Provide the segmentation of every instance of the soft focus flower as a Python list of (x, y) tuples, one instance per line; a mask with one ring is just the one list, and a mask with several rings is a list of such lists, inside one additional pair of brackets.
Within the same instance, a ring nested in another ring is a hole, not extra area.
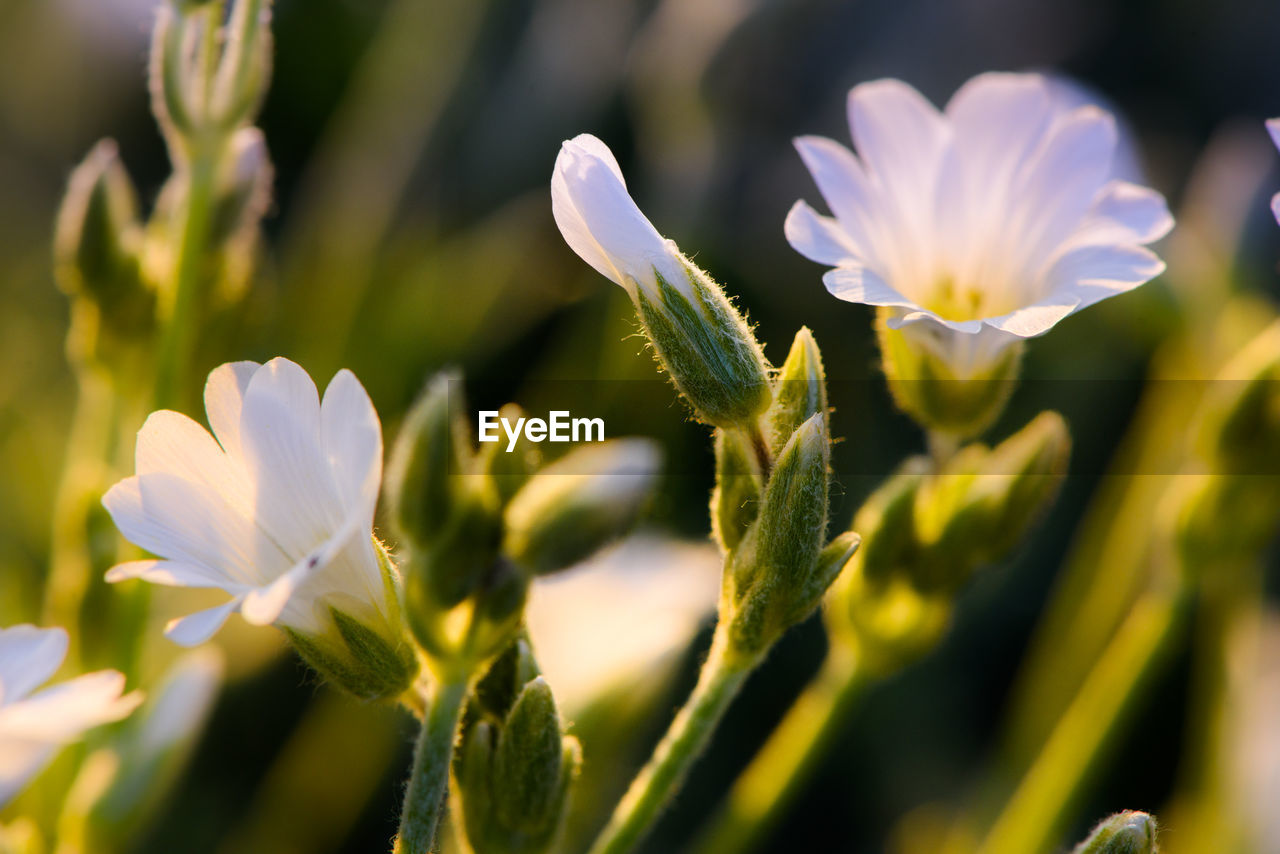
[(701, 623), (714, 613), (720, 584), (721, 560), (717, 550), (707, 543), (693, 544), (639, 533), (571, 571), (542, 579), (534, 586), (526, 612), (526, 620), (541, 669), (556, 692), (557, 701), (573, 716), (616, 687), (643, 682), (645, 675), (670, 663), (673, 656), (687, 647)]
[(165, 634), (182, 645), (194, 645), (209, 639), (234, 611), (254, 625), (277, 624), (301, 635), (335, 637), (335, 612), (355, 619), (394, 646), (400, 636), (395, 576), (371, 533), (382, 470), (382, 442), (379, 418), (358, 379), (345, 369), (334, 377), (321, 401), (309, 376), (296, 364), (279, 357), (264, 365), (241, 361), (223, 365), (211, 372), (205, 390), (205, 404), (213, 435), (190, 418), (170, 410), (152, 413), (137, 436), (136, 475), (117, 483), (102, 500), (124, 537), (162, 558), (120, 564), (107, 573), (109, 582), (137, 578), (164, 585), (217, 588), (233, 595), (225, 604), (170, 622)]
[[(1280, 149), (1280, 118), (1267, 120), (1266, 125), (1267, 129), (1275, 145)], [(1272, 213), (1280, 223), (1280, 192), (1272, 196), (1271, 205)]]
[(0, 630), (0, 808), (13, 798), (29, 779), (43, 768), (61, 746), (76, 740), (88, 729), (124, 718), (142, 701), (138, 693), (122, 696), (126, 678), (117, 671), (101, 671), (83, 675), (33, 694), (34, 690), (50, 678), (62, 663), (68, 648), (68, 634), (60, 628), (43, 629), (23, 624)]
[(628, 292), (657, 354), (670, 377), (703, 422), (724, 428), (751, 423), (771, 402), (768, 364), (751, 330), (717, 284), (681, 253), (672, 241), (663, 239), (629, 195), (619, 165), (606, 145), (595, 137), (584, 133), (564, 143), (556, 161), (551, 183), (553, 215), (566, 242), (582, 259)]
[(1048, 82), (1037, 74), (989, 73), (965, 83), (941, 113), (908, 84), (883, 79), (854, 87), (847, 102), (856, 155), (830, 139), (803, 137), (795, 143), (834, 216), (822, 216), (803, 201), (795, 203), (784, 228), (793, 247), (811, 259), (832, 266), (823, 283), (839, 299), (883, 307), (887, 328), (906, 332), (912, 344), (939, 357), (957, 378), (981, 376), (1011, 344), (1043, 333), (1069, 314), (1150, 280), (1165, 268), (1158, 257), (1142, 246), (1166, 234), (1174, 223), (1159, 192), (1109, 177), (1117, 136), (1113, 117), (1095, 106), (1067, 107), (1051, 96)]

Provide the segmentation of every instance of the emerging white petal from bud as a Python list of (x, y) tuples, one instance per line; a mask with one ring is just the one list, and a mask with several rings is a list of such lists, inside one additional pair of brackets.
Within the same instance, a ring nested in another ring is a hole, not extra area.
[(1063, 318), (1102, 299), (1132, 289), (1162, 272), (1165, 264), (1142, 245), (1164, 236), (1174, 224), (1162, 196), (1153, 190), (1113, 178), (1110, 164), (1117, 142), (1114, 118), (1095, 106), (1066, 107), (1039, 74), (983, 74), (964, 84), (941, 113), (913, 88), (895, 79), (857, 85), (849, 94), (849, 119), (857, 154), (826, 138), (804, 137), (795, 143), (833, 215), (825, 217), (800, 200), (786, 218), (786, 235), (796, 251), (834, 268), (823, 277), (828, 290), (840, 299), (888, 308), (888, 327), (905, 331), (918, 345), (948, 362), (958, 377), (977, 375), (1016, 340), (1041, 335)]
[(578, 255), (600, 273), (626, 289), (634, 301), (638, 288), (643, 288), (653, 300), (658, 298), (655, 270), (671, 285), (692, 299), (693, 293), (681, 255), (674, 242), (664, 239), (640, 210), (629, 194), (620, 168), (611, 151), (601, 140), (589, 134), (583, 134), (564, 142), (557, 158), (551, 183), (553, 216), (565, 240)]
[(136, 475), (115, 484), (102, 501), (126, 539), (162, 558), (121, 564), (107, 574), (109, 582), (138, 578), (162, 585), (219, 588), (233, 596), (226, 604), (171, 622), (167, 635), (182, 645), (197, 645), (212, 636), (232, 612), (240, 612), (249, 623), (278, 625), (306, 635), (335, 635), (333, 611), (345, 613), (393, 643), (399, 638), (395, 579), (388, 578), (389, 564), (380, 562), (371, 529), (382, 474), (382, 439), (379, 419), (363, 387), (349, 370), (337, 373), (321, 399), (305, 370), (279, 357), (263, 365), (251, 362), (228, 363), (210, 373), (204, 399), (213, 435), (188, 417), (172, 411), (153, 412), (137, 436)]
[(89, 729), (124, 718), (142, 701), (142, 695), (135, 693), (122, 696), (126, 679), (117, 671), (101, 671), (83, 675), (44, 690), (36, 691), (60, 666), (67, 652), (68, 640), (66, 632), (59, 628), (42, 629), (31, 625), (20, 625), (0, 630), (0, 808), (10, 800), (49, 762), (60, 747), (76, 740)]

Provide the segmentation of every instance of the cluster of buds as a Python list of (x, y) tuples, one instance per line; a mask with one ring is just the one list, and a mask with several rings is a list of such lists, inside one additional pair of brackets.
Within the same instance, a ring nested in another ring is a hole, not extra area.
[(748, 324), (714, 280), (659, 234), (628, 194), (621, 170), (608, 147), (586, 133), (564, 143), (552, 179), (553, 214), (567, 243), (589, 264), (626, 290), (661, 366), (699, 420), (716, 428), (717, 485), (712, 500), (713, 528), (727, 560), (719, 614), (732, 647), (740, 653), (758, 657), (784, 630), (812, 613), (857, 546), (857, 535), (846, 534), (827, 545), (830, 439), (824, 369), (818, 348), (807, 328), (800, 331), (784, 364), (775, 376)]
[(269, 205), (273, 172), (261, 131), (252, 125), (270, 79), (269, 5), (262, 0), (238, 0), (224, 23), (222, 3), (169, 3), (160, 8), (152, 44), (151, 71), (152, 107), (167, 142), (174, 167), (147, 222), (141, 219), (137, 193), (112, 140), (101, 140), (72, 174), (58, 217), (55, 239), (55, 267), (60, 287), (75, 299), (75, 322), (70, 339), (73, 358), (79, 361), (103, 355), (118, 363), (137, 342), (148, 340), (159, 317), (174, 310), (176, 268), (184, 243), (196, 239), (209, 248), (200, 264), (201, 292), (227, 303), (242, 294), (256, 261), (260, 223)]
[[(658, 449), (645, 439), (613, 440), (575, 450), (545, 467), (528, 444), (511, 453), (473, 450), (462, 413), (461, 379), (444, 373), (433, 380), (408, 415), (391, 459), (386, 486), (392, 518), (406, 551), (402, 560), (408, 624), (431, 662), (455, 675), (470, 673), (507, 648), (519, 627), (530, 580), (577, 564), (627, 531), (638, 519), (656, 479), (659, 463)], [(510, 405), (503, 415), (515, 414)]]
[(581, 763), (581, 749), (576, 738), (566, 735), (549, 684), (540, 676), (527, 639), (521, 635), (507, 647), (478, 684), (465, 714), (453, 769), (454, 788), (468, 849), (476, 854), (539, 854), (552, 848), (560, 835), (571, 789)]
[(755, 431), (719, 428), (716, 434), (717, 485), (712, 498), (713, 531), (727, 558), (720, 610), (732, 644), (741, 651), (760, 654), (787, 629), (810, 615), (858, 547), (859, 537), (849, 531), (827, 544), (830, 444), (827, 397), (821, 355), (811, 333), (803, 328), (796, 336), (790, 352), (773, 384), (773, 403), (760, 420), (764, 427)]
[(1053, 499), (1066, 472), (1070, 441), (1067, 427), (1060, 415), (1047, 411), (993, 449), (976, 443), (962, 448), (938, 471), (927, 458), (911, 458), (863, 504), (852, 524), (867, 540), (834, 591), (827, 617), (831, 635), (856, 648), (870, 668), (896, 670), (932, 647), (948, 624), (954, 595), (979, 567), (997, 562), (1014, 548)]

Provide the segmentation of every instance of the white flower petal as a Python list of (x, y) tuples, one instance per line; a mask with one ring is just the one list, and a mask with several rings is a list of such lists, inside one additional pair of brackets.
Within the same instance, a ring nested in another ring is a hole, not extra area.
[(1273, 118), (1267, 120), (1265, 124), (1274, 144), (1280, 149), (1280, 118)]
[(1025, 262), (1016, 269), (1025, 269), (1048, 255), (1054, 247), (1069, 236), (1092, 205), (1109, 172), (1112, 153), (1116, 142), (1115, 123), (1111, 116), (1096, 108), (1082, 106), (1056, 121), (1040, 150), (1027, 163), (1022, 175), (1015, 180), (1014, 195), (1021, 203), (1010, 223), (1016, 228), (1008, 235), (1015, 250)]
[(858, 254), (853, 242), (841, 228), (836, 220), (820, 215), (804, 201), (797, 201), (790, 210), (784, 224), (784, 233), (791, 246), (806, 257), (817, 262), (835, 265), (858, 262)]
[(138, 693), (122, 696), (125, 685), (124, 675), (116, 671), (99, 671), (80, 676), (31, 695), (21, 702), (0, 707), (0, 729), (6, 736), (63, 743), (76, 739), (89, 729), (127, 717), (144, 698)]
[(1123, 181), (1113, 181), (1103, 187), (1093, 205), (1085, 228), (1095, 229), (1102, 225), (1106, 230), (1104, 234), (1096, 236), (1095, 240), (1106, 238), (1113, 242), (1150, 243), (1163, 237), (1172, 229), (1174, 222), (1163, 196), (1154, 190)]
[(255, 520), (290, 557), (289, 565), (329, 538), (345, 518), (322, 446), (319, 397), (309, 376), (298, 365), (279, 357), (269, 362), (252, 377), (246, 393), (241, 418), (241, 441), (246, 467), (253, 475)]
[(579, 256), (603, 275), (632, 292), (637, 284), (652, 283), (654, 266), (674, 287), (689, 290), (684, 269), (675, 256), (673, 246), (660, 235), (629, 195), (616, 160), (601, 141), (586, 133), (563, 144), (556, 161), (551, 184), (553, 216), (566, 242)]
[(322, 402), (320, 415), (322, 447), (331, 469), (342, 507), (346, 515), (359, 511), (371, 527), (381, 479), (383, 447), (380, 422), (369, 396), (354, 374), (346, 369), (337, 373), (327, 388)]
[(874, 191), (857, 157), (845, 147), (829, 139), (813, 136), (794, 139), (794, 145), (811, 174), (829, 208), (844, 230), (844, 242), (854, 247), (856, 254), (867, 260), (875, 258), (874, 247), (884, 228), (878, 222)]
[(1062, 319), (1074, 312), (1080, 307), (1080, 299), (1078, 295), (1068, 292), (1062, 292), (1039, 303), (1017, 309), (1000, 317), (984, 320), (991, 327), (1021, 338), (1035, 337), (1046, 332)]
[(240, 441), (240, 421), (244, 395), (251, 378), (262, 365), (249, 361), (240, 361), (221, 365), (210, 373), (204, 390), (204, 401), (209, 424), (219, 443), (229, 456), (236, 460), (241, 456)]
[(195, 564), (166, 560), (137, 560), (116, 565), (106, 573), (105, 580), (112, 583), (135, 579), (166, 586), (222, 589), (234, 593), (250, 588), (246, 585), (229, 580), (224, 572)]
[(829, 271), (823, 277), (823, 281), (831, 295), (845, 301), (880, 306), (915, 307), (916, 303), (892, 287), (873, 271), (861, 266), (846, 265)]
[(41, 628), (28, 624), (22, 624), (0, 630), (0, 705), (16, 702), (53, 676), (65, 658), (69, 641), (67, 633), (61, 628)]
[(222, 626), (230, 615), (239, 609), (243, 597), (237, 597), (224, 604), (197, 612), (188, 616), (170, 621), (165, 628), (165, 635), (174, 642), (187, 647), (196, 646), (209, 640)]
[(195, 421), (180, 413), (164, 410), (151, 413), (138, 434), (136, 444), (136, 471), (138, 475), (162, 472), (177, 476), (205, 486), (222, 497), (230, 506), (247, 515), (252, 515), (252, 498), (244, 471), (238, 460), (233, 460), (220, 446), (211, 434)]
[(161, 557), (207, 569), (210, 580), (220, 575), (227, 579), (223, 589), (234, 590), (236, 584), (256, 586), (275, 567), (293, 562), (253, 522), (226, 503), (221, 496), (204, 486), (173, 475), (158, 472), (129, 478), (113, 486), (103, 498), (103, 503), (123, 535), (131, 542)]
[(858, 156), (872, 179), (886, 190), (887, 201), (906, 224), (926, 221), (940, 159), (951, 132), (941, 114), (914, 88), (898, 80), (880, 80), (855, 86), (848, 97), (849, 121)]
[(1165, 268), (1164, 264), (1152, 251), (1140, 246), (1111, 246), (1085, 245), (1065, 251), (1051, 266), (1045, 277), (1051, 299), (1065, 293), (1078, 297), (1077, 311), (1105, 298), (1131, 289), (1159, 275)]

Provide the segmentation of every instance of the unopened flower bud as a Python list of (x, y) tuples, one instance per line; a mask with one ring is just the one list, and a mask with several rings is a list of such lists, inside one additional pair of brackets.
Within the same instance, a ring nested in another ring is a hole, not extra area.
[(852, 528), (865, 535), (858, 561), (861, 569), (872, 582), (881, 582), (896, 574), (900, 574), (916, 560), (920, 550), (916, 529), (915, 512), (916, 497), (924, 478), (923, 470), (927, 463), (922, 459), (917, 458), (908, 461), (867, 499), (855, 515)]
[(405, 419), (388, 463), (385, 486), (392, 521), (401, 535), (420, 547), (429, 543), (448, 527), (459, 505), (463, 479), (459, 476), (469, 471), (469, 451), (465, 438), (465, 430), (451, 405), (452, 390), (461, 380), (456, 374), (445, 371), (431, 380)]
[(213, 208), (210, 235), (210, 243), (218, 246), (244, 242), (245, 236), (256, 234), (259, 225), (269, 206), (271, 189), (274, 173), (262, 131), (255, 127), (242, 127), (232, 136)]
[(535, 474), (512, 499), (506, 509), (505, 552), (536, 576), (573, 566), (627, 532), (635, 524), (649, 498), (659, 470), (661, 453), (651, 441), (627, 438), (579, 448)]
[(765, 486), (758, 517), (730, 559), (728, 593), (732, 597), (730, 635), (733, 643), (743, 652), (758, 653), (769, 647), (783, 631), (807, 617), (816, 608), (833, 578), (829, 569), (843, 567), (844, 561), (831, 561), (820, 565), (827, 521), (829, 445), (825, 414), (816, 414), (796, 430), (779, 455)]
[(1088, 839), (1075, 848), (1073, 854), (1157, 854), (1159, 849), (1157, 841), (1157, 825), (1154, 817), (1146, 813), (1134, 811), (1127, 811), (1112, 816), (1097, 826)]
[(60, 289), (71, 295), (85, 297), (98, 305), (107, 320), (124, 332), (139, 328), (150, 318), (152, 299), (139, 278), (138, 253), (141, 237), (136, 193), (112, 140), (102, 140), (72, 173), (57, 219), (54, 242), (55, 272)]
[(407, 689), (419, 670), (412, 648), (402, 638), (388, 636), (367, 621), (363, 621), (336, 607), (331, 607), (329, 613), (335, 631), (324, 634), (313, 634), (287, 627), (283, 628), (298, 655), (323, 677), (337, 687), (363, 700), (394, 699)]
[[(520, 432), (514, 443), (514, 447), (509, 449), (507, 442), (486, 442), (481, 445), (478, 468), (492, 480), (500, 501), (504, 506), (525, 484), (540, 464), (540, 455), (536, 445), (528, 440), (524, 432)], [(518, 424), (524, 417), (524, 411), (516, 404), (505, 404), (498, 412), (500, 423)]]
[(763, 485), (763, 480), (758, 459), (746, 434), (742, 431), (717, 429), (715, 435), (716, 481), (711, 500), (712, 532), (724, 552), (732, 551), (739, 543), (757, 517)]
[(926, 430), (954, 437), (961, 440), (978, 435), (993, 423), (1004, 409), (1017, 380), (1023, 348), (1021, 341), (1006, 343), (992, 353), (957, 353), (954, 345), (961, 344), (980, 349), (986, 339), (979, 336), (962, 335), (933, 324), (921, 323), (895, 329), (888, 326), (890, 311), (881, 308), (877, 314), (877, 328), (884, 368), (896, 404)]
[(779, 370), (775, 383), (775, 399), (767, 415), (772, 449), (778, 453), (797, 428), (815, 414), (827, 412), (828, 402), (824, 370), (820, 351), (810, 331), (802, 327), (796, 335), (787, 358)]
[[(463, 829), (470, 849), (479, 854), (511, 854), (548, 851), (555, 843), (566, 812), (570, 788), (581, 760), (576, 739), (564, 735), (555, 701), (545, 679), (535, 675), (519, 686), (514, 698), (504, 709), (475, 702), (464, 730), (454, 771)], [(496, 661), (494, 667), (505, 667), (527, 656), (527, 646), (514, 662), (510, 650)]]
[(621, 170), (609, 149), (598, 139), (585, 133), (564, 143), (557, 159), (551, 185), (554, 217), (567, 243), (582, 258), (629, 293), (660, 362), (701, 421), (717, 426), (726, 427), (751, 423), (770, 403), (769, 367), (750, 328), (714, 281), (685, 257), (671, 241), (663, 239), (628, 194)]

